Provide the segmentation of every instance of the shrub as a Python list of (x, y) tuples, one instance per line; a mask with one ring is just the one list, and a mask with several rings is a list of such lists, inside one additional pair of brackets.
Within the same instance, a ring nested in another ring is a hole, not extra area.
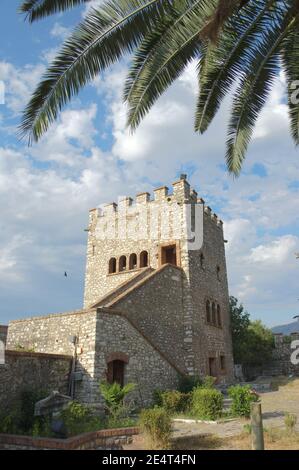
[(153, 449), (165, 449), (169, 448), (170, 437), (171, 433), (171, 419), (169, 413), (164, 409), (160, 407), (155, 407), (155, 408), (143, 410), (140, 415), (139, 421), (141, 429), (144, 433), (149, 444), (149, 447)]
[(85, 405), (75, 401), (71, 401), (61, 413), (61, 417), (64, 423), (66, 430), (67, 436), (72, 436), (87, 432), (95, 431), (102, 427), (99, 418), (92, 415), (91, 409)]
[(163, 408), (171, 414), (180, 413), (188, 409), (190, 399), (190, 395), (187, 393), (183, 393), (176, 390), (168, 390), (164, 392), (156, 392), (156, 400), (155, 404)]
[(178, 390), (183, 393), (187, 393), (192, 392), (193, 389), (198, 387), (202, 385), (202, 381), (200, 377), (196, 376), (189, 376), (183, 375), (179, 377), (179, 383)]
[(258, 396), (251, 390), (249, 385), (245, 386), (238, 385), (228, 388), (228, 394), (232, 400), (231, 411), (233, 415), (249, 418), (250, 414), (250, 406), (252, 402), (258, 401)]
[(286, 413), (285, 416), (284, 421), (286, 428), (286, 429), (288, 433), (292, 433), (294, 432), (297, 421), (297, 416), (293, 414)]
[(119, 409), (123, 407), (124, 400), (127, 395), (135, 389), (136, 385), (132, 383), (129, 383), (122, 387), (120, 384), (116, 383), (110, 384), (104, 381), (100, 383), (100, 390), (105, 402), (106, 407), (108, 411), (112, 415), (119, 412)]
[(211, 389), (199, 387), (194, 389), (192, 393), (191, 406), (191, 411), (193, 415), (197, 418), (201, 419), (214, 420), (218, 419), (222, 413), (223, 401), (223, 397), (221, 393), (215, 389)]
[(216, 378), (211, 376), (205, 376), (201, 386), (203, 388), (209, 389), (213, 389), (215, 386)]

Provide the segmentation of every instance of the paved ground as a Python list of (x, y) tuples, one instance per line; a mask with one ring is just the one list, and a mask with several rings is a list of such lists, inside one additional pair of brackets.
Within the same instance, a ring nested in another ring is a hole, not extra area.
[[(226, 449), (235, 448), (236, 443), (230, 444), (230, 438), (235, 438), (243, 432), (245, 423), (249, 423), (249, 421), (238, 419), (238, 420), (215, 424), (175, 422), (173, 426), (173, 437), (182, 447), (186, 446), (186, 442), (190, 443), (189, 449), (207, 448), (222, 449)], [(297, 415), (297, 429), (299, 432), (299, 379), (295, 380), (288, 380), (285, 378), (280, 378), (272, 381), (272, 388), (277, 391), (266, 392), (261, 394), (262, 407), (264, 427), (268, 429), (274, 427), (284, 427), (284, 418), (286, 413), (291, 413)], [(142, 435), (135, 439), (133, 444), (127, 447), (129, 449), (140, 449), (144, 448), (144, 444)]]

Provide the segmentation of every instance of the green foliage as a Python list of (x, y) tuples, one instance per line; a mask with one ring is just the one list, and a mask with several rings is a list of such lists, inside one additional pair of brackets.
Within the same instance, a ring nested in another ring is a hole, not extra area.
[[(195, 130), (201, 134), (207, 130), (226, 96), (233, 90), (233, 98), (228, 129), (226, 160), (229, 171), (238, 176), (257, 121), (277, 77), (282, 69), (285, 76), (292, 138), (299, 144), (299, 105), (292, 95), (294, 91), (292, 85), (299, 77), (299, 60), (298, 1), (200, 0), (167, 1), (163, 0), (105, 0), (96, 8), (90, 10), (81, 23), (64, 43), (52, 64), (48, 68), (25, 110), (20, 132), (35, 140), (40, 139), (65, 105), (87, 84), (112, 64), (131, 54), (130, 69), (125, 85), (124, 96), (128, 106), (128, 122), (132, 129), (136, 128), (155, 102), (182, 73), (192, 58), (197, 61), (199, 91), (196, 109)], [(89, 0), (23, 0), (20, 9), (30, 22), (84, 3)]]
[(67, 436), (72, 436), (101, 429), (102, 425), (98, 417), (93, 416), (90, 408), (76, 401), (72, 401), (63, 409), (61, 413), (61, 417), (63, 421), (66, 428)]
[(135, 389), (136, 385), (132, 383), (128, 383), (122, 387), (121, 385), (115, 382), (112, 384), (108, 384), (110, 383), (104, 381), (100, 383), (100, 390), (105, 402), (106, 407), (109, 413), (113, 414), (119, 410), (123, 405), (125, 397)]
[(254, 393), (252, 391), (249, 385), (243, 386), (238, 385), (228, 388), (228, 395), (232, 400), (231, 411), (233, 415), (237, 416), (246, 417), (246, 418), (250, 417), (250, 406), (252, 402), (258, 401), (258, 396)]
[(297, 422), (297, 416), (293, 414), (287, 413), (285, 415), (284, 421), (286, 429), (287, 432), (291, 434), (294, 433), (296, 424)]
[(165, 449), (169, 448), (170, 437), (171, 433), (171, 418), (168, 412), (164, 408), (158, 407), (154, 407), (156, 408), (142, 410), (139, 418), (139, 422), (140, 426), (146, 437), (149, 442), (151, 448), (156, 449)]
[(207, 389), (213, 389), (215, 386), (216, 378), (211, 376), (205, 376), (202, 384), (201, 387)]
[(202, 385), (202, 381), (200, 377), (198, 376), (193, 376), (181, 375), (179, 378), (179, 383), (178, 390), (183, 393), (188, 393), (192, 391), (195, 388), (201, 385)]
[(244, 433), (245, 433), (250, 435), (252, 432), (252, 428), (251, 424), (245, 424), (243, 427), (243, 429)]
[(234, 359), (235, 363), (246, 365), (261, 365), (270, 359), (274, 345), (274, 336), (270, 329), (265, 327), (260, 320), (250, 321), (249, 313), (245, 311), (242, 304), (238, 304), (238, 300), (234, 297), (230, 297), (230, 305), (231, 323)]
[(199, 419), (210, 420), (216, 420), (221, 417), (223, 405), (223, 397), (221, 393), (215, 389), (199, 387), (192, 390), (191, 408), (191, 412), (193, 416)]
[(43, 433), (47, 432), (46, 425), (42, 419), (34, 416), (35, 403), (44, 398), (47, 394), (45, 391), (26, 388), (21, 391), (18, 398), (11, 404), (10, 408), (0, 415), (0, 432), (14, 434), (32, 435), (33, 430), (38, 424)]
[(183, 412), (188, 410), (190, 403), (190, 394), (180, 392), (176, 390), (171, 390), (169, 391), (165, 391), (161, 393), (160, 404), (168, 413), (172, 415), (174, 414)]

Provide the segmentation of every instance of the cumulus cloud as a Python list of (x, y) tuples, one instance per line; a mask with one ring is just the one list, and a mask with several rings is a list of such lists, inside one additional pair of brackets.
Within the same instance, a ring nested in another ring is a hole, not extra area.
[[(196, 70), (193, 62), (181, 77), (156, 104), (133, 135), (126, 128), (126, 108), (121, 99), (126, 68), (125, 64), (118, 65), (94, 81), (93, 86), (97, 93), (90, 104), (84, 105), (78, 100), (61, 114), (60, 119), (43, 138), (39, 144), (30, 149), (8, 147), (0, 149), (1, 178), (0, 182), (1, 208), (6, 227), (0, 234), (3, 250), (2, 274), (7, 270), (7, 291), (10, 295), (18, 284), (18, 294), (15, 305), (24, 303), (27, 309), (34, 303), (34, 309), (50, 310), (81, 307), (86, 236), (83, 231), (86, 224), (89, 208), (116, 199), (119, 194), (132, 195), (161, 183), (170, 185), (180, 171), (187, 172), (193, 185), (225, 222), (225, 233), (230, 286), (231, 294), (238, 296), (252, 313), (269, 324), (289, 319), (283, 317), (296, 308), (297, 291), (296, 274), (298, 267), (293, 252), (299, 249), (299, 241), (297, 236), (299, 191), (296, 185), (299, 179), (298, 157), (287, 131), (283, 94), (283, 77), (279, 77), (264, 113), (260, 120), (240, 178), (234, 181), (224, 170), (225, 136), (229, 105), (229, 98), (225, 101), (213, 124), (203, 137), (193, 133), (193, 119), (196, 91)], [(62, 284), (61, 273), (70, 269), (70, 284)], [(103, 127), (107, 131), (109, 143), (103, 144)], [(13, 76), (19, 77), (22, 71), (14, 69)], [(16, 306), (6, 315), (16, 315)], [(34, 82), (28, 79), (27, 93)], [(31, 288), (35, 284), (39, 290)]]

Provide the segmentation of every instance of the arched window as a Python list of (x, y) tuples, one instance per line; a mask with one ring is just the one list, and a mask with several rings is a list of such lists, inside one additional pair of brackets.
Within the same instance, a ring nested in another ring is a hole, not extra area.
[(114, 257), (109, 260), (109, 274), (116, 273), (116, 257), (115, 259)]
[(221, 311), (219, 303), (217, 306), (217, 324), (220, 328), (222, 326), (221, 315)]
[(121, 271), (125, 271), (126, 269), (127, 262), (126, 258), (127, 257), (123, 255), (123, 256), (120, 257), (119, 262), (119, 269), (120, 273)]
[(143, 268), (148, 266), (148, 252), (146, 251), (142, 251), (140, 254), (140, 268)]
[(132, 269), (136, 269), (137, 267), (137, 255), (134, 253), (130, 255), (129, 262), (129, 267), (130, 271)]
[(216, 267), (217, 277), (218, 281), (220, 281), (220, 267), (218, 266)]
[(216, 325), (216, 305), (213, 301), (212, 306), (212, 324), (215, 325)]
[(207, 300), (206, 305), (206, 319), (207, 323), (211, 323), (211, 307), (210, 302), (211, 301)]

